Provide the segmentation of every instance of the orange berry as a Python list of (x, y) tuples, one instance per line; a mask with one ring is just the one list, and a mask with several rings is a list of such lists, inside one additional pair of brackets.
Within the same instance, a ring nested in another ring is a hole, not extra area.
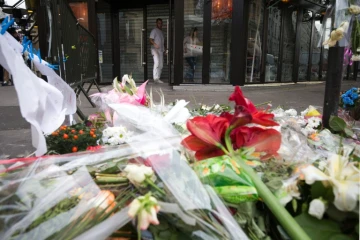
[(72, 148), (72, 152), (77, 152), (78, 150), (79, 149), (75, 146), (73, 147)]
[(94, 138), (98, 137), (94, 134), (91, 136)]
[(73, 139), (76, 140), (78, 139), (78, 136), (76, 135), (74, 135)]
[(81, 131), (80, 129), (79, 134), (83, 134), (84, 133), (82, 129)]
[(57, 132), (54, 132), (50, 135), (55, 136), (59, 135), (58, 134)]
[(97, 130), (94, 128), (92, 128), (91, 131), (95, 132)]
[(94, 135), (94, 132), (92, 131), (89, 132), (90, 135)]
[(63, 138), (66, 139), (70, 138), (69, 137), (67, 134), (63, 134)]
[(74, 130), (71, 130), (71, 133), (76, 133), (76, 130), (72, 129)]

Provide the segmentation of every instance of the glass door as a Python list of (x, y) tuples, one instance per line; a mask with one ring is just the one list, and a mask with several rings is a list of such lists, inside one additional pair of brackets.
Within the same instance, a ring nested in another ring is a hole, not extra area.
[(146, 30), (144, 27), (144, 8), (135, 8), (133, 9), (121, 9), (119, 12), (119, 34), (120, 56), (120, 75), (122, 76), (126, 74), (132, 75), (133, 79), (137, 82), (142, 82), (146, 80), (146, 73), (145, 69), (147, 62), (145, 55), (146, 47), (145, 37), (146, 39)]
[(161, 30), (164, 37), (164, 47), (165, 47), (162, 58), (162, 69), (160, 77), (160, 80), (166, 83), (171, 83), (171, 70), (169, 67), (171, 63), (170, 60), (169, 55), (167, 50), (171, 47), (170, 37), (171, 29), (171, 22), (169, 11), (169, 4), (151, 4), (146, 6), (146, 21), (147, 31), (146, 37), (147, 43), (147, 49), (145, 49), (147, 52), (147, 63), (148, 79), (154, 79), (153, 75), (154, 61), (153, 56), (151, 52), (151, 45), (149, 41), (151, 31), (156, 27), (156, 23), (157, 19), (162, 19), (162, 28)]

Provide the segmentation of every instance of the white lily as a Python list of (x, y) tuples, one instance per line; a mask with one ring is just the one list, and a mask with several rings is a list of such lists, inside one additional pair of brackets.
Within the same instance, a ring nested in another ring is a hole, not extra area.
[(142, 165), (128, 164), (124, 170), (124, 171), (127, 175), (127, 177), (131, 183), (132, 183), (137, 186), (143, 185), (144, 181), (147, 179), (151, 179), (151, 181), (155, 181), (156, 179), (154, 172), (151, 167), (149, 167)]
[(360, 176), (360, 171), (355, 167), (353, 163), (348, 161), (348, 158), (335, 154), (333, 154), (328, 157), (327, 164), (325, 172), (320, 171), (320, 170), (312, 165), (310, 165), (302, 169), (306, 183), (310, 185), (317, 181), (322, 181), (324, 185), (329, 184), (332, 186), (335, 198), (334, 204), (339, 210), (344, 211), (351, 211), (355, 209), (357, 202), (359, 198)]
[(138, 227), (142, 230), (146, 230), (149, 226), (151, 224), (158, 225), (159, 223), (158, 219), (157, 218), (157, 214), (160, 210), (160, 206), (158, 204), (157, 200), (149, 194), (146, 194), (148, 195), (137, 197), (139, 198), (135, 199), (130, 203), (128, 213), (129, 217), (133, 218), (138, 217)]
[(275, 196), (279, 199), (280, 203), (284, 206), (292, 200), (293, 198), (300, 199), (300, 193), (297, 184), (297, 176), (295, 176), (293, 177), (283, 181), (283, 185), (282, 186), (275, 194)]

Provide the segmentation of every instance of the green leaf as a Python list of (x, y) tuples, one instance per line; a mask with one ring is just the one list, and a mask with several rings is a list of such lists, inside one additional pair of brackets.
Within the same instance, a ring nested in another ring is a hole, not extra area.
[(309, 236), (311, 239), (322, 240), (327, 240), (331, 239), (332, 236), (336, 235), (341, 234), (341, 231), (339, 226), (336, 222), (328, 220), (322, 219), (324, 220), (319, 220), (313, 217), (306, 213), (302, 213), (302, 214), (296, 217), (295, 218), (295, 219), (298, 223)]
[(329, 124), (330, 128), (334, 131), (343, 132), (346, 127), (347, 126), (345, 121), (342, 119), (336, 116), (331, 116), (330, 119)]
[(355, 239), (347, 235), (343, 234), (337, 234), (332, 236), (331, 236), (329, 240), (353, 240)]
[(354, 132), (348, 127), (345, 127), (344, 130), (345, 134), (350, 137), (354, 136)]
[(321, 183), (323, 182), (318, 181), (311, 185), (311, 193), (312, 199), (320, 198), (321, 197), (331, 202), (335, 199), (334, 198), (333, 189), (330, 187), (326, 187)]

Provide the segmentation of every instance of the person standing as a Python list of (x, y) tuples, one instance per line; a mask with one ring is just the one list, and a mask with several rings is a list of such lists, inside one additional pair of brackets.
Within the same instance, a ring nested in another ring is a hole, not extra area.
[(198, 31), (196, 27), (191, 30), (190, 34), (186, 37), (185, 38), (183, 42), (184, 51), (184, 55), (185, 59), (189, 66), (187, 73), (186, 71), (185, 79), (189, 81), (190, 82), (194, 82), (195, 71), (196, 63), (196, 54), (190, 49), (188, 49), (188, 45), (201, 45), (201, 43), (197, 37), (197, 35)]
[(150, 35), (151, 51), (153, 58), (154, 62), (153, 73), (153, 78), (155, 83), (164, 83), (160, 79), (163, 67), (163, 58), (165, 49), (164, 44), (164, 36), (162, 31), (162, 27), (163, 23), (162, 24), (162, 19), (158, 18), (156, 21), (156, 27), (151, 31)]

